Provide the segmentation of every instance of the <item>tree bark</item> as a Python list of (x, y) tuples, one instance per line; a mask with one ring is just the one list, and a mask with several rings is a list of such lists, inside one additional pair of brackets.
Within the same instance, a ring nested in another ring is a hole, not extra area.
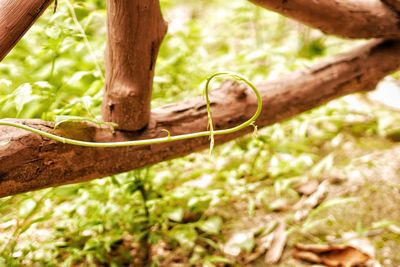
[(148, 125), (151, 110), (150, 107), (152, 87), (155, 65), (160, 45), (166, 33), (167, 29), (165, 21), (163, 20), (158, 0), (107, 0), (108, 26), (108, 45), (106, 55), (106, 87), (103, 105), (103, 117), (105, 121), (113, 122), (117, 124), (119, 129), (132, 131), (141, 129)]
[(385, 3), (397, 13), (399, 14), (400, 12), (400, 0), (381, 0)]
[(10, 0), (0, 0), (0, 62), (6, 56), (32, 25), (36, 20), (53, 1), (51, 0), (26, 0), (22, 1)]
[[(51, 141), (34, 134), (21, 130), (8, 127), (0, 127), (0, 197), (16, 194), (48, 187), (81, 182), (131, 170), (178, 157), (206, 148), (209, 144), (208, 138), (201, 138), (162, 144), (136, 147), (97, 149), (73, 146)], [(257, 123), (259, 127), (265, 126), (281, 121), (318, 106), (332, 99), (351, 93), (374, 89), (379, 80), (400, 67), (400, 41), (372, 41), (362, 47), (306, 70), (293, 73), (279, 80), (257, 84), (263, 96), (264, 109)], [(54, 131), (52, 123), (36, 120), (17, 120), (18, 122), (69, 137), (89, 141), (123, 141), (137, 139), (145, 139), (165, 136), (164, 128), (176, 135), (207, 130), (207, 116), (204, 99), (199, 97), (193, 99), (170, 105), (152, 111), (152, 118), (148, 128), (140, 132), (130, 132), (118, 131), (113, 134), (110, 130), (84, 124), (76, 124)], [(227, 81), (217, 90), (212, 92), (211, 97), (215, 129), (221, 129), (235, 126), (249, 118), (256, 109), (256, 99), (249, 89), (243, 85)], [(229, 135), (216, 137), (216, 142), (220, 144), (236, 138), (252, 131), (251, 127), (244, 131)]]
[(400, 18), (397, 12), (387, 5), (387, 2), (396, 3), (397, 8), (400, 4), (395, 0), (368, 0), (364, 1), (356, 0), (338, 0), (334, 1), (320, 0), (249, 0), (260, 6), (282, 14), (312, 27), (319, 29), (324, 33), (336, 35), (349, 38), (400, 38)]

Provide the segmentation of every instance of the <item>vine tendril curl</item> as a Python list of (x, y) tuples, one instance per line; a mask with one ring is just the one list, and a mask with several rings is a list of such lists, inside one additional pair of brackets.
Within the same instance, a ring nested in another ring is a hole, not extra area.
[[(209, 136), (210, 140), (210, 148), (212, 151), (215, 136), (231, 134), (239, 131), (249, 126), (255, 126), (255, 122), (261, 113), (263, 104), (261, 95), (259, 91), (248, 79), (241, 75), (231, 72), (226, 71), (222, 72), (218, 72), (210, 76), (206, 81), (204, 91), (206, 99), (206, 107), (208, 119), (208, 124), (209, 130), (200, 132), (171, 136), (169, 132), (170, 131), (162, 130), (169, 133), (167, 137), (163, 137), (151, 139), (116, 142), (88, 142), (66, 138), (50, 133), (25, 125), (5, 120), (0, 120), (0, 126), (5, 126), (14, 127), (34, 133), (46, 138), (66, 144), (86, 147), (99, 148), (107, 148), (122, 147), (137, 146), (150, 145), (190, 139)], [(236, 80), (243, 82), (249, 86), (255, 94), (257, 98), (257, 109), (253, 116), (245, 122), (237, 126), (228, 129), (220, 130), (214, 130), (211, 109), (211, 103), (209, 95), (210, 85), (211, 82), (214, 78), (225, 75), (230, 76)]]

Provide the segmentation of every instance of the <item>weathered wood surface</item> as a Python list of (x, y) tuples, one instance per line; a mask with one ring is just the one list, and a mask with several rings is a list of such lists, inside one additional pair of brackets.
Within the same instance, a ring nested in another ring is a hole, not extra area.
[[(51, 141), (31, 133), (8, 127), (0, 127), (0, 197), (16, 194), (48, 187), (81, 182), (139, 168), (188, 154), (209, 147), (209, 138), (202, 138), (150, 146), (100, 149), (71, 146)], [(347, 54), (339, 56), (306, 70), (293, 73), (274, 81), (265, 82), (258, 85), (263, 97), (264, 110), (256, 124), (261, 127), (273, 124), (318, 106), (330, 100), (347, 94), (374, 89), (380, 79), (400, 68), (400, 41), (373, 41)], [(114, 134), (109, 130), (90, 126), (83, 127), (77, 130), (68, 129), (56, 133), (75, 138), (91, 141), (118, 141), (153, 138), (166, 135), (161, 129), (167, 129), (174, 135), (207, 130), (207, 116), (204, 99), (199, 97), (153, 110), (149, 126), (144, 131), (133, 133), (118, 131)], [(228, 128), (237, 125), (250, 117), (256, 109), (256, 98), (245, 86), (230, 82), (225, 82), (218, 91), (212, 93), (213, 116), (216, 129)], [(18, 121), (47, 131), (53, 132), (51, 123), (38, 120), (20, 120)], [(223, 143), (254, 130), (249, 128), (245, 131), (216, 138), (217, 143)]]
[(282, 14), (314, 28), (320, 29), (324, 33), (350, 38), (400, 38), (400, 27), (399, 0), (338, 0), (334, 1), (326, 0), (291, 0), (287, 1), (277, 0), (249, 0), (252, 2), (263, 7)]
[(21, 1), (13, 0), (0, 0), (0, 62), (9, 53), (16, 44), (44, 11), (54, 0), (25, 0)]
[(400, 0), (382, 0), (382, 2), (384, 2), (386, 4), (396, 12), (399, 13), (400, 11)]
[(107, 7), (108, 35), (106, 57), (106, 82), (105, 95), (103, 103), (103, 120), (116, 123), (119, 129), (131, 131), (139, 130), (147, 126), (149, 122), (151, 109), (150, 105), (155, 65), (160, 45), (166, 33), (167, 29), (165, 21), (163, 20), (158, 0), (107, 0)]

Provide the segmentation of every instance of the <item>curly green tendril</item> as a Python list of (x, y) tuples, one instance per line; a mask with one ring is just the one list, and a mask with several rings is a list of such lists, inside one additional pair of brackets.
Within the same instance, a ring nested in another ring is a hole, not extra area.
[[(159, 138), (140, 140), (117, 142), (90, 142), (82, 141), (66, 138), (30, 127), (25, 125), (4, 120), (0, 120), (0, 126), (9, 126), (25, 130), (42, 136), (46, 138), (66, 144), (86, 147), (99, 148), (107, 148), (122, 147), (137, 146), (150, 145), (190, 139), (210, 136), (210, 147), (212, 151), (214, 144), (214, 137), (220, 135), (225, 135), (234, 133), (243, 129), (249, 126), (253, 126), (256, 128), (254, 123), (260, 115), (262, 111), (262, 98), (260, 93), (256, 87), (246, 78), (238, 74), (231, 72), (217, 72), (209, 77), (206, 81), (204, 91), (206, 99), (206, 107), (208, 115), (208, 131), (171, 136), (167, 130), (162, 130), (168, 133), (168, 136)], [(246, 83), (254, 92), (257, 98), (258, 107), (254, 115), (247, 121), (237, 126), (228, 129), (220, 130), (214, 130), (211, 112), (211, 103), (209, 95), (209, 89), (211, 81), (215, 78), (224, 75), (230, 76), (236, 80)]]

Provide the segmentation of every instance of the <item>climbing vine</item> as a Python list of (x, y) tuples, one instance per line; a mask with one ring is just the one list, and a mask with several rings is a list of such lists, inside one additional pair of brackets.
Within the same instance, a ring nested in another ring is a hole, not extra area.
[[(204, 89), (204, 92), (206, 100), (206, 108), (208, 116), (208, 131), (199, 132), (180, 135), (175, 136), (171, 136), (168, 130), (163, 130), (169, 133), (167, 137), (156, 138), (152, 139), (138, 140), (118, 142), (90, 142), (71, 139), (60, 136), (37, 129), (26, 125), (4, 120), (0, 120), (0, 126), (9, 126), (25, 130), (42, 136), (46, 138), (66, 144), (86, 147), (99, 148), (127, 147), (134, 146), (150, 145), (190, 139), (209, 136), (210, 138), (210, 149), (212, 150), (214, 146), (214, 137), (218, 135), (225, 135), (234, 133), (250, 126), (254, 126), (256, 130), (255, 122), (262, 112), (262, 98), (260, 93), (253, 83), (243, 76), (232, 72), (225, 71), (223, 72), (218, 72), (210, 76), (206, 81)], [(214, 130), (211, 109), (211, 103), (209, 95), (211, 81), (215, 78), (223, 75), (227, 75), (239, 81), (243, 82), (249, 86), (255, 94), (257, 98), (257, 109), (253, 116), (245, 122), (237, 126), (228, 129), (220, 130)]]

